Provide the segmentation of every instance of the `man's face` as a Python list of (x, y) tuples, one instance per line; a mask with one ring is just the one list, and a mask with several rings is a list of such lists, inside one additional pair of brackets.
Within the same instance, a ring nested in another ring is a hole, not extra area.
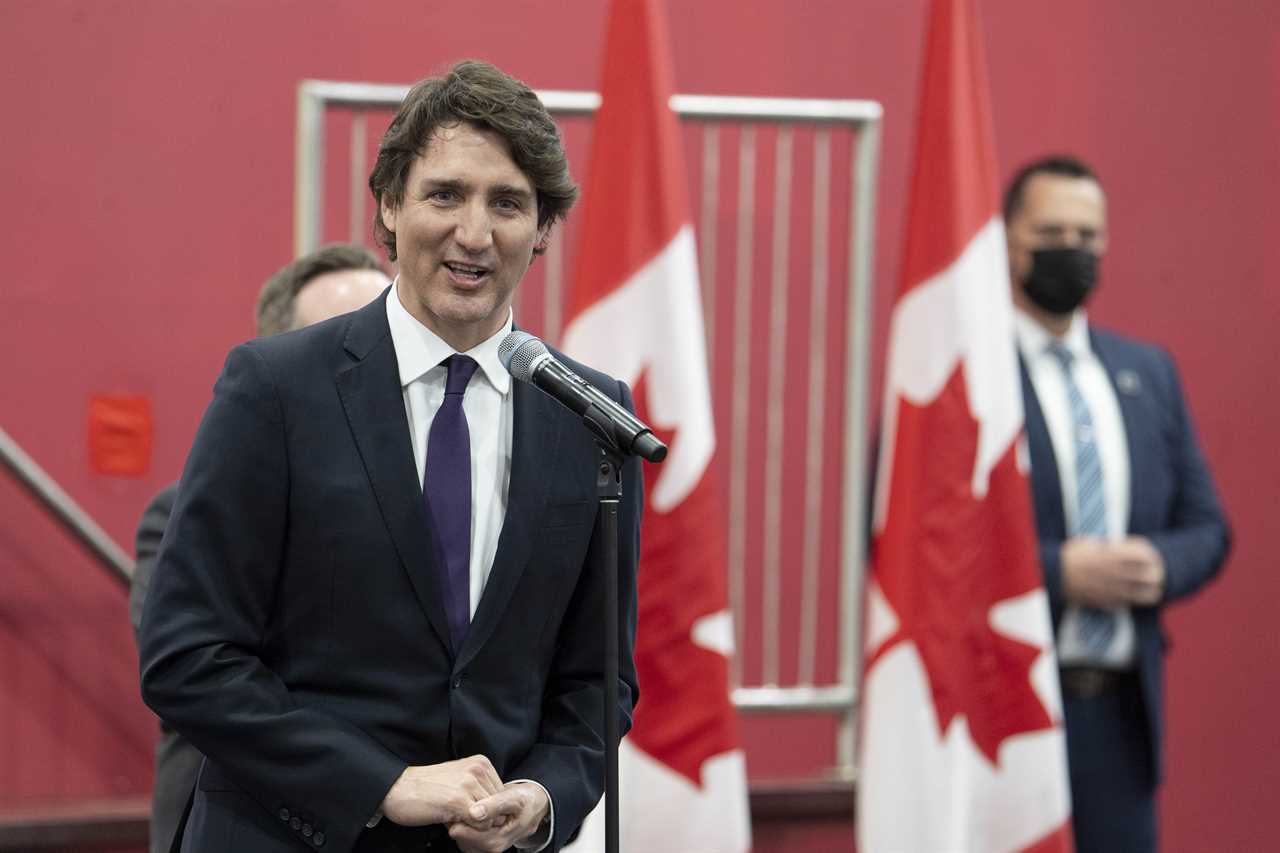
[(1104, 255), (1107, 243), (1105, 197), (1099, 184), (1091, 178), (1078, 178), (1049, 174), (1036, 174), (1025, 184), (1021, 206), (1006, 225), (1009, 261), (1015, 303), (1025, 306), (1030, 303), (1021, 286), (1032, 268), (1032, 251), (1045, 248), (1081, 248), (1100, 256)]
[(410, 168), (402, 203), (396, 208), (383, 203), (381, 214), (384, 225), (394, 233), (400, 270), (398, 290), (402, 302), (414, 317), (459, 351), (465, 351), (495, 334), (505, 322), (515, 289), (532, 261), (534, 249), (542, 235), (538, 230), (536, 194), (531, 182), (513, 161), (506, 141), (496, 133), (464, 122), (454, 126), (437, 128), (426, 148)]
[(325, 273), (309, 280), (296, 295), (293, 308), (293, 329), (299, 329), (330, 318), (359, 309), (375, 299), (389, 284), (387, 277), (379, 271), (364, 269), (350, 269)]

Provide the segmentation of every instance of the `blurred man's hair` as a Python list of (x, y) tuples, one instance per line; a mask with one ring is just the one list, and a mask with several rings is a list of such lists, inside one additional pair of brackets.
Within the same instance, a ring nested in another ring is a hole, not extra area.
[[(467, 122), (492, 131), (504, 138), (510, 147), (512, 159), (531, 182), (536, 192), (539, 230), (545, 233), (553, 223), (564, 218), (576, 199), (578, 190), (572, 179), (559, 131), (544, 105), (527, 85), (485, 62), (468, 60), (457, 63), (442, 76), (424, 79), (411, 87), (383, 138), (368, 182), (375, 202), (373, 221), (374, 236), (387, 250), (389, 258), (396, 261), (395, 234), (383, 224), (380, 213), (383, 200), (393, 209), (402, 203), (409, 171), (416, 158), (425, 151), (436, 128)], [(541, 254), (546, 248), (541, 240), (534, 253)]]
[(1005, 191), (1003, 201), (1003, 218), (1007, 224), (1021, 209), (1026, 185), (1034, 176), (1043, 174), (1071, 178), (1086, 178), (1101, 183), (1093, 169), (1081, 159), (1071, 155), (1058, 154), (1043, 157), (1028, 163), (1021, 168), (1010, 181)]
[(324, 274), (349, 270), (371, 270), (383, 272), (379, 259), (367, 247), (351, 244), (332, 244), (302, 256), (273, 274), (264, 284), (259, 294), (255, 308), (255, 317), (258, 336), (268, 336), (291, 330), (295, 320), (295, 304), (297, 296), (310, 281)]

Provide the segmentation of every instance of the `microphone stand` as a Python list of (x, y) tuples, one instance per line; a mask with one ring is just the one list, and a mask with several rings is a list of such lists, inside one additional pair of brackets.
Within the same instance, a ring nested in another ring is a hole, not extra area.
[[(515, 377), (532, 383), (580, 417), (600, 450), (596, 474), (598, 508), (585, 570), (603, 572), (602, 598), (604, 638), (604, 713), (606, 853), (619, 853), (618, 753), (620, 738), (618, 699), (620, 632), (618, 605), (619, 506), (623, 495), (622, 471), (626, 458), (633, 455), (659, 463), (666, 457), (667, 447), (636, 417), (553, 358), (543, 344), (529, 334), (516, 331), (508, 335), (499, 347), (500, 360)], [(545, 380), (538, 380), (540, 370), (552, 371)]]
[(618, 681), (619, 676), (618, 559), (618, 514), (622, 491), (622, 466), (625, 459), (611, 443), (596, 436), (601, 455), (597, 470), (598, 509), (594, 532), (598, 543), (596, 568), (604, 573), (603, 603), (604, 657), (605, 804), (606, 812), (606, 853), (619, 853), (619, 770), (618, 753), (620, 738), (618, 711), (619, 694)]
[(591, 404), (582, 415), (583, 423), (593, 435), (601, 454), (597, 466), (597, 487), (598, 509), (593, 537), (597, 545), (593, 568), (604, 573), (603, 599), (604, 659), (604, 690), (606, 853), (619, 853), (619, 770), (618, 753), (620, 738), (618, 711), (618, 665), (620, 628), (618, 614), (618, 515), (622, 494), (622, 468), (628, 453), (616, 436), (615, 427), (607, 415)]

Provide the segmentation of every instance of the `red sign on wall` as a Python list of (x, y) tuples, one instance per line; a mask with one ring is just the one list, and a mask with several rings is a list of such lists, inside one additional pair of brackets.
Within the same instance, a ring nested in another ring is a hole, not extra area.
[(130, 476), (143, 476), (148, 472), (151, 454), (153, 429), (151, 399), (145, 396), (93, 395), (89, 402), (89, 459), (93, 471), (102, 474)]

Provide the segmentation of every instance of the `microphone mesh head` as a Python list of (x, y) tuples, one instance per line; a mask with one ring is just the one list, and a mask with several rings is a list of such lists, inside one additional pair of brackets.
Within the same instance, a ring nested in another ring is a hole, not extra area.
[(513, 377), (522, 381), (531, 381), (533, 363), (544, 355), (549, 353), (544, 343), (529, 333), (516, 330), (508, 334), (499, 345), (499, 359)]

